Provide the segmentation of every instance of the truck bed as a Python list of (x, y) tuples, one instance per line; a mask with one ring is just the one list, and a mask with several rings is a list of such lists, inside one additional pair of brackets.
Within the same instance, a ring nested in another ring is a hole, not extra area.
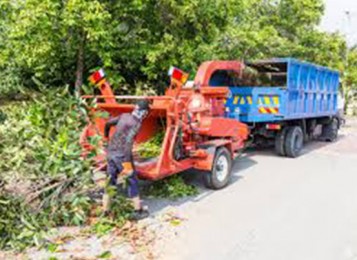
[(337, 114), (337, 99), (339, 83), (339, 73), (330, 69), (309, 63), (299, 61), (289, 58), (284, 59), (276, 59), (255, 63), (251, 65), (256, 69), (265, 73), (271, 73), (271, 78), (278, 77), (280, 85), (268, 86), (230, 86), (230, 95), (226, 102), (227, 117), (235, 118), (247, 123), (264, 122), (269, 122), (285, 120), (331, 116)]

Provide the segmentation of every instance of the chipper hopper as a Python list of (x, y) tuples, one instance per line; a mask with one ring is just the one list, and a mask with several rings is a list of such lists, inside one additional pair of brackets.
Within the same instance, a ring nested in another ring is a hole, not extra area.
[[(97, 103), (95, 111), (106, 111), (111, 116), (117, 116), (123, 113), (129, 113), (133, 110), (135, 101), (141, 99), (150, 100), (150, 113), (144, 121), (140, 131), (136, 138), (136, 145), (146, 141), (156, 135), (158, 131), (164, 131), (164, 136), (159, 157), (143, 160), (135, 155), (135, 166), (139, 177), (143, 179), (156, 180), (190, 169), (203, 170), (205, 183), (209, 188), (218, 189), (222, 188), (228, 184), (231, 173), (232, 163), (234, 159), (244, 147), (245, 141), (248, 137), (249, 131), (247, 126), (235, 119), (225, 118), (225, 101), (229, 91), (227, 87), (208, 87), (196, 82), (190, 86), (186, 82), (189, 75), (176, 68), (172, 68), (169, 73), (172, 82), (163, 96), (115, 96), (101, 69), (91, 76), (91, 81), (98, 86), (102, 95), (98, 96), (84, 96), (85, 99), (95, 99)], [(88, 143), (88, 138), (97, 135), (103, 136), (105, 123), (109, 118), (95, 117), (82, 132), (81, 143), (86, 153), (94, 148)], [(97, 163), (99, 168), (105, 169), (105, 148), (104, 152), (97, 157)], [(197, 74), (196, 79), (201, 76)]]

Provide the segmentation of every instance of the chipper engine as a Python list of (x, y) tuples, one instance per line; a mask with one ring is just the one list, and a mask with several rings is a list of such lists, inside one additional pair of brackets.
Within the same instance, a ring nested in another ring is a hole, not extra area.
[[(102, 70), (95, 72), (90, 79), (100, 89), (102, 96), (84, 96), (85, 99), (95, 99), (97, 103), (95, 111), (104, 111), (114, 116), (133, 111), (135, 101), (142, 99), (150, 100), (150, 114), (144, 121), (141, 129), (136, 138), (137, 145), (148, 140), (160, 131), (164, 132), (160, 155), (155, 158), (143, 160), (139, 157), (135, 158), (135, 166), (139, 177), (143, 179), (156, 180), (190, 169), (196, 169), (204, 172), (204, 180), (207, 187), (214, 189), (224, 188), (228, 184), (231, 174), (232, 164), (234, 159), (244, 147), (249, 131), (247, 126), (235, 119), (225, 118), (225, 102), (230, 89), (226, 87), (214, 87), (202, 86), (197, 80), (187, 83), (188, 75), (179, 69), (172, 67), (169, 72), (171, 83), (163, 96), (115, 96)], [(88, 138), (98, 135), (103, 136), (105, 123), (109, 118), (95, 117), (84, 129), (81, 138), (81, 145), (87, 153), (94, 148), (88, 143)], [(98, 168), (105, 169), (105, 148), (102, 154), (98, 155), (96, 159)]]

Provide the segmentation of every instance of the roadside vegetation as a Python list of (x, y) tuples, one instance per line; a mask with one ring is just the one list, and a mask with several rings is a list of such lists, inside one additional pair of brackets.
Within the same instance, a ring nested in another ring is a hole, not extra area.
[[(53, 227), (91, 224), (92, 233), (101, 234), (124, 224), (132, 208), (119, 195), (113, 205), (113, 214), (105, 218), (100, 215), (97, 196), (98, 191), (92, 180), (91, 159), (94, 153), (84, 160), (81, 156), (82, 152), (78, 142), (79, 136), (87, 118), (87, 105), (79, 97), (84, 91), (82, 87), (91, 71), (103, 66), (117, 93), (162, 93), (166, 85), (166, 72), (171, 65), (175, 65), (194, 75), (199, 63), (213, 59), (227, 59), (250, 60), (288, 56), (313, 62), (341, 71), (343, 92), (348, 102), (352, 90), (357, 90), (357, 47), (347, 47), (346, 40), (338, 33), (331, 34), (319, 31), (318, 26), (324, 11), (323, 0), (282, 0), (278, 1), (252, 0), (133, 1), (127, 0), (112, 1), (84, 0), (53, 1), (33, 0), (22, 1), (2, 0), (0, 4), (0, 249), (23, 249), (30, 245), (40, 245), (46, 243), (46, 233)], [(193, 186), (186, 184), (181, 176), (174, 176), (150, 185), (145, 192), (148, 196), (170, 198), (194, 195), (198, 192)], [(144, 158), (158, 155), (163, 136), (158, 135), (138, 151)]]
[[(47, 233), (52, 228), (60, 226), (80, 226), (90, 224), (92, 233), (102, 235), (117, 227), (122, 226), (127, 220), (132, 209), (129, 202), (120, 195), (115, 195), (111, 215), (105, 218), (101, 215), (99, 191), (92, 179), (91, 159), (95, 152), (85, 159), (81, 156), (82, 151), (78, 142), (79, 136), (87, 118), (87, 104), (68, 91), (68, 87), (60, 89), (43, 89), (39, 92), (34, 92), (24, 101), (12, 102), (1, 107), (0, 140), (0, 241), (0, 249), (22, 249), (30, 245), (43, 245), (47, 243)], [(162, 186), (158, 183), (150, 186), (150, 194), (162, 197), (176, 198), (193, 194), (194, 188), (184, 183), (179, 176), (164, 181)], [(162, 133), (145, 144), (147, 156), (156, 156)], [(98, 140), (92, 140), (93, 144)]]
[[(2, 107), (2, 113), (6, 114), (6, 118), (0, 125), (0, 181), (1, 185), (0, 196), (0, 229), (1, 239), (0, 248), (8, 248), (23, 249), (26, 245), (42, 244), (46, 231), (53, 227), (72, 225), (85, 225), (91, 217), (97, 217), (100, 212), (96, 210), (96, 203), (91, 195), (96, 190), (91, 177), (90, 159), (84, 160), (81, 155), (81, 149), (78, 142), (79, 135), (86, 118), (86, 112), (85, 107), (81, 100), (68, 92), (67, 87), (60, 90), (55, 89), (47, 90), (33, 94), (28, 101), (16, 102)], [(114, 211), (115, 217), (119, 217), (118, 212)], [(123, 209), (122, 203), (118, 209)]]

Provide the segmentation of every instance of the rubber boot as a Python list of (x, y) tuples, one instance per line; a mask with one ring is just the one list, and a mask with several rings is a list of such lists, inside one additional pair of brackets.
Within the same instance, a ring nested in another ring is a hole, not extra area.
[(133, 210), (135, 211), (130, 215), (129, 219), (135, 221), (141, 220), (147, 218), (149, 215), (149, 211), (146, 209), (140, 208), (142, 209), (137, 210)]

